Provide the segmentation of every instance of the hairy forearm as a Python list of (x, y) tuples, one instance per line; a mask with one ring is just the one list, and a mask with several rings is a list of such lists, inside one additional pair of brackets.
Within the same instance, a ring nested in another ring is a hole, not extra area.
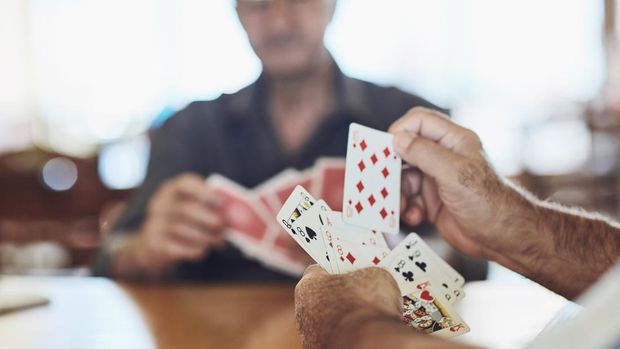
[(590, 286), (608, 269), (620, 259), (620, 225), (599, 215), (588, 213), (581, 210), (568, 208), (556, 204), (540, 201), (513, 185), (514, 194), (518, 196), (499, 225), (495, 234), (508, 237), (488, 253), (490, 258), (519, 273), (568, 298), (574, 298)]

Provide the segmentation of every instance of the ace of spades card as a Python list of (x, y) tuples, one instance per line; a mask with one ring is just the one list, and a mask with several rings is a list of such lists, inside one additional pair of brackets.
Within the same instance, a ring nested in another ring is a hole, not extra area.
[(401, 159), (393, 149), (393, 136), (387, 133), (372, 129), (358, 124), (352, 123), (350, 127), (347, 150), (343, 205), (343, 216), (346, 223), (373, 230), (395, 234), (399, 232), (401, 164)]

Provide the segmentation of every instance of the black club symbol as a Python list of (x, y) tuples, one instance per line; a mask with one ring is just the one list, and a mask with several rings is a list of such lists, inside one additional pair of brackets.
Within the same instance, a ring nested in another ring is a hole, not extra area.
[(413, 272), (409, 271), (407, 272), (403, 272), (402, 275), (405, 279), (405, 280), (410, 282), (414, 281), (413, 275), (414, 276)]

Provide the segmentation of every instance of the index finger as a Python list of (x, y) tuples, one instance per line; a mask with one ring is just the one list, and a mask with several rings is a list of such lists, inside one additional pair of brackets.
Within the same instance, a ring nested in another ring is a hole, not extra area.
[(203, 177), (195, 174), (184, 174), (177, 178), (174, 183), (173, 188), (176, 193), (196, 200), (204, 204), (208, 204), (217, 205), (218, 203), (217, 197), (212, 189), (207, 184)]
[(417, 135), (436, 142), (447, 149), (460, 153), (469, 150), (472, 146), (479, 147), (479, 138), (470, 130), (460, 126), (452, 121), (445, 115), (437, 111), (421, 107), (417, 107), (412, 109), (391, 125), (388, 131), (393, 134), (404, 132)]

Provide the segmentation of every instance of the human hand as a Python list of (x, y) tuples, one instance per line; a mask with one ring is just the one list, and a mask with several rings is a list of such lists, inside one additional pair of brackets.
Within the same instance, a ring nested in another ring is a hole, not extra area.
[(154, 195), (149, 204), (145, 221), (142, 228), (134, 241), (135, 253), (140, 265), (147, 270), (155, 272), (161, 272), (176, 263), (188, 260), (197, 260), (201, 258), (211, 249), (223, 245), (224, 241), (223, 232), (226, 225), (218, 212), (218, 197), (201, 176), (191, 174), (182, 174), (164, 183)]
[(520, 209), (527, 207), (527, 200), (504, 182), (494, 171), (485, 158), (480, 140), (475, 133), (454, 123), (441, 113), (423, 108), (414, 108), (390, 127), (389, 132), (395, 135), (394, 146), (405, 162), (413, 166), (403, 171), (401, 201), (401, 216), (404, 222), (415, 226), (425, 219), (435, 224), (441, 234), (449, 243), (462, 252), (473, 257), (488, 257), (486, 250), (492, 249), (499, 239), (507, 238), (501, 228), (516, 222), (512, 219)]
[(371, 321), (378, 321), (399, 327), (404, 327), (401, 321), (402, 301), (397, 284), (390, 274), (379, 268), (369, 268), (342, 275), (330, 275), (318, 265), (312, 265), (307, 269), (295, 290), (295, 307), (297, 326), (304, 348), (319, 348), (338, 347), (340, 342), (350, 348), (358, 338), (364, 324)]
[(282, 231), (279, 233), (283, 235), (281, 247), (283, 248), (286, 255), (293, 260), (298, 262), (307, 267), (314, 262), (313, 258), (290, 236)]

